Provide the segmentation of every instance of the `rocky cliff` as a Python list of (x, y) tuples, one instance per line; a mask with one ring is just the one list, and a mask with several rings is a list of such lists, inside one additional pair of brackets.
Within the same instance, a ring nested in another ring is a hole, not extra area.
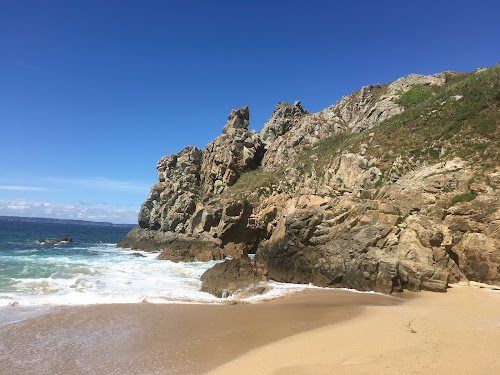
[[(298, 101), (293, 104), (279, 103), (259, 134), (248, 131), (249, 109), (245, 107), (231, 112), (220, 136), (201, 150), (188, 146), (179, 153), (164, 157), (157, 164), (159, 182), (153, 186), (139, 213), (139, 223), (119, 245), (125, 247), (163, 250), (159, 258), (186, 261), (245, 257), (247, 253), (255, 253), (258, 264), (265, 268), (266, 278), (282, 281), (390, 292), (406, 289), (445, 291), (449, 282), (469, 279), (489, 283), (500, 283), (500, 204), (498, 190), (500, 186), (499, 156), (500, 92), (500, 67), (467, 74), (448, 72), (427, 76), (413, 74), (388, 84), (366, 86), (318, 113), (308, 113)], [(237, 268), (234, 262), (222, 272)]]

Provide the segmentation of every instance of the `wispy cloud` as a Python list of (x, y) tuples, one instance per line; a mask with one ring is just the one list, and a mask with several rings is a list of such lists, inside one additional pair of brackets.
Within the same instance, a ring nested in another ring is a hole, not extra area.
[(47, 191), (48, 189), (44, 187), (21, 186), (6, 185), (0, 185), (0, 190), (5, 190), (24, 191)]
[(44, 72), (44, 69), (43, 69), (39, 66), (22, 62), (17, 62), (15, 65), (21, 68), (26, 69), (33, 70), (41, 72)]
[(26, 180), (10, 181), (3, 178), (0, 182), (0, 215), (15, 216), (42, 217), (99, 221), (107, 221), (117, 223), (136, 223), (139, 208), (150, 189), (150, 183), (119, 180), (101, 177), (70, 178), (66, 177), (43, 177), (36, 180)]
[(90, 190), (118, 191), (123, 192), (147, 192), (150, 188), (150, 184), (144, 183), (140, 183), (129, 181), (116, 180), (103, 177), (83, 178), (66, 178), (48, 177), (43, 180), (49, 183), (61, 186), (70, 186)]

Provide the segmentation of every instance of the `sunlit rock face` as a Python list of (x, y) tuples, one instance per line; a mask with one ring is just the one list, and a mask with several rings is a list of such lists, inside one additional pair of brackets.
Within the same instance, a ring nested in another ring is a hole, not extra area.
[[(344, 287), (388, 293), (405, 289), (445, 292), (449, 282), (472, 280), (491, 283), (500, 283), (500, 197), (493, 187), (500, 182), (500, 173), (490, 173), (488, 183), (474, 181), (477, 170), (474, 165), (461, 159), (445, 160), (437, 159), (431, 163), (417, 163), (412, 158), (395, 157), (389, 166), (381, 167), (381, 160), (369, 152), (380, 146), (371, 143), (370, 132), (382, 122), (405, 110), (393, 100), (415, 85), (440, 87), (451, 71), (433, 76), (410, 75), (388, 84), (368, 85), (318, 113), (308, 113), (298, 101), (293, 104), (279, 102), (260, 133), (248, 131), (250, 116), (248, 107), (232, 110), (221, 134), (202, 150), (189, 146), (178, 153), (163, 157), (157, 164), (159, 182), (153, 186), (139, 213), (139, 226), (132, 230), (121, 244), (126, 247), (163, 250), (160, 258), (181, 261), (220, 260), (227, 256), (246, 259), (247, 254), (256, 253), (255, 263), (243, 261), (220, 267), (218, 271), (228, 269), (236, 276), (241, 265), (243, 273), (253, 274), (258, 263), (258, 276), (285, 282), (310, 283), (321, 286)], [(366, 141), (353, 150), (340, 149), (326, 156), (315, 150), (322, 142), (340, 135), (356, 134), (367, 130)], [(222, 285), (244, 288), (243, 283), (226, 279)], [(222, 293), (214, 273), (209, 274), (217, 294)], [(454, 197), (466, 195), (469, 200), (452, 203)]]

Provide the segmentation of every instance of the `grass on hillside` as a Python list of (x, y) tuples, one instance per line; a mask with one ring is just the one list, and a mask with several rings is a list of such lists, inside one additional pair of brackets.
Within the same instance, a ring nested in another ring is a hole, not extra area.
[[(499, 165), (500, 157), (500, 65), (482, 72), (469, 74), (459, 74), (450, 77), (445, 85), (436, 90), (436, 94), (410, 107), (402, 113), (392, 117), (371, 130), (364, 131), (374, 133), (367, 155), (380, 158), (382, 168), (389, 168), (398, 154), (407, 160), (412, 159), (414, 163), (431, 162), (444, 159), (450, 159), (457, 156), (475, 163), (484, 170), (491, 170)], [(367, 134), (358, 138), (348, 146), (352, 152), (357, 152), (361, 143), (366, 142)]]
[(406, 92), (402, 90), (397, 90), (396, 93), (400, 96), (393, 101), (399, 105), (403, 106), (406, 109), (424, 102), (432, 97), (433, 93), (432, 88), (419, 85), (414, 85), (408, 90)]
[(268, 186), (278, 182), (283, 176), (283, 172), (264, 172), (261, 166), (260, 166), (254, 170), (247, 172), (240, 176), (240, 177), (235, 184), (231, 186), (231, 190), (235, 192), (235, 193), (255, 191), (262, 187)]
[[(381, 171), (388, 171), (398, 156), (412, 164), (432, 163), (457, 157), (475, 163), (478, 172), (476, 178), (488, 182), (488, 172), (499, 166), (500, 158), (500, 65), (481, 72), (465, 74), (456, 74), (449, 76), (443, 86), (431, 89), (417, 85), (402, 94), (395, 102), (405, 106), (405, 111), (386, 120), (376, 127), (360, 133), (342, 133), (326, 139), (311, 147), (304, 149), (295, 164), (298, 169), (305, 173), (309, 172), (313, 166), (317, 172), (321, 171), (331, 162), (333, 156), (345, 150), (358, 153), (362, 143), (368, 144), (366, 156), (378, 158)], [(264, 172), (260, 168), (243, 174), (231, 189), (238, 193), (248, 192), (277, 183), (283, 176), (283, 172)], [(470, 199), (464, 196), (456, 199)]]
[(303, 151), (298, 160), (297, 165), (302, 166), (304, 171), (310, 170), (312, 164), (318, 172), (328, 164), (334, 154), (347, 150), (351, 152), (359, 152), (361, 144), (368, 143), (367, 156), (376, 157), (380, 160), (379, 169), (387, 171), (398, 156), (415, 164), (430, 163), (449, 159), (458, 156), (479, 166), (483, 177), (488, 170), (498, 167), (500, 160), (500, 65), (479, 73), (449, 75), (445, 84), (432, 90), (422, 86), (415, 86), (402, 94), (395, 102), (406, 105), (405, 111), (386, 120), (376, 127), (358, 134), (344, 133), (326, 139)]
[(333, 155), (351, 141), (359, 136), (359, 133), (340, 133), (326, 139), (310, 147), (304, 149), (294, 165), (304, 172), (310, 172), (312, 166), (314, 165), (315, 169), (319, 171), (323, 170), (331, 161)]

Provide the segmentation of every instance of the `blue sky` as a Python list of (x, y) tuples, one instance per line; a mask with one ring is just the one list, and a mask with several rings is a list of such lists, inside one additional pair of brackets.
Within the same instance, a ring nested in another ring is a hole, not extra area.
[(156, 163), (163, 155), (178, 152), (187, 144), (202, 148), (219, 134), (231, 109), (250, 105), (250, 129), (260, 130), (278, 102), (300, 100), (307, 111), (316, 112), (367, 84), (388, 82), (411, 73), (431, 74), (445, 70), (468, 71), (500, 63), (500, 2), (496, 1), (353, 1), (123, 1), (18, 1), (0, 0), (0, 215), (59, 217), (133, 223), (151, 185), (157, 181)]

